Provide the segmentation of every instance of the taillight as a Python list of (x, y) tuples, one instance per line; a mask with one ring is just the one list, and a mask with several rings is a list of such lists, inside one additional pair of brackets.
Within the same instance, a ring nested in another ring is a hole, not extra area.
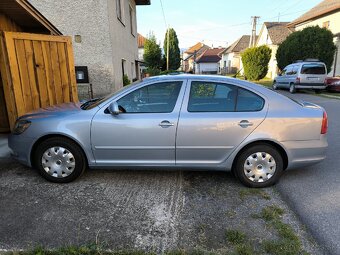
[(300, 77), (296, 77), (296, 79), (295, 84), (299, 84), (300, 82)]
[(326, 111), (323, 112), (323, 117), (321, 130), (321, 134), (325, 134), (327, 133), (328, 125), (328, 117)]

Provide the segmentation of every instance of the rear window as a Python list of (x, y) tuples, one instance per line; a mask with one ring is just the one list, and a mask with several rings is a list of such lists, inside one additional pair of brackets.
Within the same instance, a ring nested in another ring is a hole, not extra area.
[(324, 65), (322, 64), (305, 64), (302, 66), (301, 73), (302, 74), (326, 74), (326, 69)]

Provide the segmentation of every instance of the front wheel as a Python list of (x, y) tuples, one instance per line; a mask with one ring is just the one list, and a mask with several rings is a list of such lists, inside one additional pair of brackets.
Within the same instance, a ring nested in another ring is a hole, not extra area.
[(52, 182), (61, 183), (65, 183), (70, 182), (74, 180), (80, 176), (85, 170), (86, 166), (86, 162), (84, 154), (80, 147), (76, 144), (70, 140), (65, 138), (59, 137), (54, 137), (46, 140), (39, 144), (35, 152), (34, 157), (34, 164), (37, 169), (42, 176), (47, 180)]
[(272, 146), (265, 144), (259, 144), (251, 147), (242, 152), (237, 159), (235, 168), (235, 172), (240, 182), (246, 186), (254, 188), (261, 188), (270, 186), (276, 183), (279, 179), (283, 171), (283, 160), (281, 154)]
[(278, 89), (278, 85), (277, 85), (276, 81), (274, 81), (272, 86), (273, 90), (277, 90)]

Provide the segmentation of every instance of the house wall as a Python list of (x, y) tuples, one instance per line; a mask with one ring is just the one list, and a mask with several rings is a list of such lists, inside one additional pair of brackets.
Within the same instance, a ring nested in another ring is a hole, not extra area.
[(266, 26), (263, 26), (260, 33), (256, 46), (266, 45), (267, 46), (272, 50), (271, 57), (268, 64), (268, 71), (266, 77), (269, 78), (273, 79), (277, 76), (278, 72), (277, 62), (276, 58), (276, 54), (278, 47), (278, 45), (274, 45), (272, 42), (270, 36), (269, 38), (268, 30)]
[[(123, 12), (122, 15), (122, 22), (117, 18), (116, 5), (116, 0), (94, 0), (90, 1), (76, 0), (60, 0), (56, 1), (44, 0), (28, 0), (35, 7), (65, 35), (72, 35), (75, 60), (75, 65), (82, 66), (88, 66), (89, 72), (89, 79), (93, 86), (93, 91), (95, 96), (99, 96), (107, 94), (121, 87), (122, 85), (122, 59), (125, 59), (125, 72), (131, 81), (136, 75), (136, 70), (132, 66), (138, 58), (137, 45), (136, 10), (135, 0), (121, 0)], [(130, 4), (134, 14), (133, 23), (135, 35), (131, 34), (130, 29), (129, 6)], [(75, 42), (75, 35), (81, 35), (81, 42)]]
[[(338, 11), (338, 12), (327, 15), (311, 21), (308, 21), (304, 23), (296, 25), (295, 30), (299, 31), (309, 26), (316, 26), (323, 27), (324, 22), (328, 22), (329, 20), (329, 25), (328, 29), (334, 34), (336, 34), (340, 33), (340, 11)], [(332, 75), (339, 76), (340, 74), (340, 42), (339, 38), (334, 37), (334, 42), (337, 46), (337, 61), (333, 63), (333, 66), (329, 73), (330, 76), (334, 76)], [(335, 73), (334, 71), (334, 67), (336, 67)]]
[(238, 53), (230, 52), (231, 53), (226, 53), (222, 54), (220, 62), (220, 68), (221, 74), (229, 74), (238, 72), (240, 69), (240, 56)]
[(195, 71), (196, 74), (214, 73), (216, 73), (217, 74), (219, 70), (219, 62), (217, 63), (197, 63), (196, 65), (197, 67)]

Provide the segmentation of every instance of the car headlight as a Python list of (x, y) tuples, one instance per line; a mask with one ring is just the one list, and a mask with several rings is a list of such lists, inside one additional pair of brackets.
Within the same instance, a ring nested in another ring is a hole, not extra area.
[(25, 120), (17, 120), (15, 124), (14, 128), (12, 132), (13, 134), (18, 135), (22, 133), (31, 125), (31, 121)]

